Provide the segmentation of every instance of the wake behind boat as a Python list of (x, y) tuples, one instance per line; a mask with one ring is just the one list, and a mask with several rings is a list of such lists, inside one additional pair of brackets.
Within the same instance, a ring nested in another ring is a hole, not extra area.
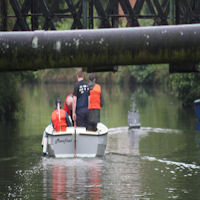
[(71, 127), (67, 127), (67, 130), (64, 132), (56, 132), (53, 127), (52, 125), (48, 125), (45, 130), (43, 136), (42, 142), (43, 150), (43, 155), (46, 155), (56, 157), (90, 157), (103, 156), (105, 153), (105, 151), (107, 143), (107, 139), (108, 129), (104, 124), (98, 122), (97, 127), (97, 131), (89, 131), (85, 129), (87, 128), (81, 127), (76, 127), (78, 128)]

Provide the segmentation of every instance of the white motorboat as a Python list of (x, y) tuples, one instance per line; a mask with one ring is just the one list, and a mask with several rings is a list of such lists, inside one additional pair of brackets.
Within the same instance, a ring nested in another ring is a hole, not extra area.
[(56, 157), (90, 157), (103, 156), (105, 153), (105, 151), (107, 143), (107, 139), (108, 129), (104, 124), (98, 122), (97, 127), (97, 131), (89, 131), (85, 129), (87, 128), (81, 127), (67, 127), (67, 130), (64, 132), (57, 132), (54, 130), (52, 125), (48, 125), (45, 130), (43, 136), (42, 143), (43, 149), (43, 153), (44, 157), (46, 155)]

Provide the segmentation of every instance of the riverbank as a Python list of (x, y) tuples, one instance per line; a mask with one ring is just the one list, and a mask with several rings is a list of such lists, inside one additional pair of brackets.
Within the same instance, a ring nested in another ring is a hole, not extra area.
[[(182, 101), (184, 106), (192, 105), (195, 99), (200, 98), (200, 73), (184, 73), (170, 74), (169, 71), (168, 65), (142, 65), (140, 66), (133, 66), (119, 67), (118, 72), (114, 73), (112, 72), (106, 72), (96, 73), (97, 81), (101, 83), (108, 84), (108, 85), (117, 84), (129, 87), (135, 87), (135, 85), (144, 85), (168, 88), (171, 94), (175, 95), (177, 97)], [(48, 83), (74, 83), (76, 80), (76, 74), (77, 68), (69, 68), (65, 69), (48, 69), (35, 72), (35, 79), (37, 82)], [(85, 73), (86, 77), (86, 80), (88, 80), (88, 73)]]
[[(132, 66), (128, 66), (126, 67), (119, 67), (118, 71), (116, 72), (99, 72), (95, 73), (97, 80), (101, 82), (101, 83), (110, 84), (154, 84), (161, 84), (161, 78), (163, 82), (163, 74), (167, 75), (168, 71), (164, 70), (161, 68), (161, 70), (156, 69), (155, 67), (150, 69), (150, 70), (143, 66), (137, 67)], [(25, 79), (26, 81), (33, 80), (36, 82), (45, 83), (74, 83), (76, 80), (76, 73), (79, 68), (64, 68), (60, 69), (48, 69), (37, 71), (32, 73), (32, 79)], [(85, 79), (88, 80), (89, 74), (90, 73), (85, 72)]]
[[(194, 100), (200, 98), (200, 73), (173, 74), (169, 73), (167, 65), (150, 65), (146, 66), (133, 66), (119, 67), (119, 71), (115, 73), (111, 72), (106, 72), (96, 73), (97, 81), (99, 83), (112, 86), (113, 85), (118, 85), (122, 86), (122, 93), (125, 88), (133, 88), (139, 85), (146, 85), (149, 87), (161, 87), (166, 88), (169, 92), (177, 97), (181, 100), (183, 105), (188, 106), (193, 105)], [(4, 120), (8, 120), (14, 117), (17, 110), (21, 110), (20, 107), (21, 103), (20, 96), (20, 85), (27, 84), (36, 84), (40, 83), (51, 84), (61, 83), (70, 84), (74, 84), (76, 80), (76, 72), (78, 68), (64, 68), (60, 69), (50, 69), (34, 71), (10, 73), (0, 73), (0, 110), (1, 112), (0, 119)], [(88, 80), (89, 73), (85, 73), (86, 77), (85, 79)]]

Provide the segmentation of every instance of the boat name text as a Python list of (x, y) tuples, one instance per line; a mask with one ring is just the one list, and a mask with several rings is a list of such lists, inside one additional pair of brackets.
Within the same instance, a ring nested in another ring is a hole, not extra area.
[(72, 142), (72, 139), (66, 139), (68, 138), (63, 139), (59, 139), (59, 138), (55, 140), (55, 144), (62, 143), (63, 143), (63, 144)]

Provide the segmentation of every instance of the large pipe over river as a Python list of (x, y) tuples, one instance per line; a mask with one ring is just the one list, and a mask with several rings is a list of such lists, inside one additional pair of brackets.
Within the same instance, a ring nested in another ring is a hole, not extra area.
[(100, 67), (122, 65), (153, 64), (166, 63), (173, 63), (177, 64), (186, 63), (200, 63), (200, 24), (193, 24), (191, 25), (183, 25), (129, 28), (107, 29), (83, 30), (53, 31), (13, 32), (0, 32), (0, 71), (25, 70), (31, 70), (49, 68), (74, 67)]

